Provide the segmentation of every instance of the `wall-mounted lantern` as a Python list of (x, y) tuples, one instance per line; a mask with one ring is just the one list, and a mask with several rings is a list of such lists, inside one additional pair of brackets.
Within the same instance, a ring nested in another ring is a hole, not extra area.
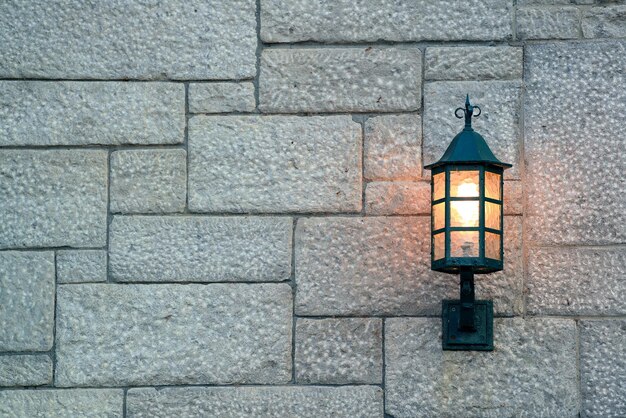
[(444, 300), (442, 308), (443, 350), (493, 350), (493, 305), (491, 300), (474, 300), (474, 275), (495, 272), (503, 269), (503, 171), (513, 165), (499, 161), (489, 148), (483, 137), (473, 130), (471, 123), (473, 118), (481, 115), (481, 107), (471, 105), (467, 95), (465, 108), (456, 108), (455, 115), (459, 118), (465, 118), (465, 127), (453, 140), (440, 160), (424, 167), (432, 171), (431, 189), (432, 197), (431, 228), (431, 268), (436, 271), (460, 275), (460, 300)]

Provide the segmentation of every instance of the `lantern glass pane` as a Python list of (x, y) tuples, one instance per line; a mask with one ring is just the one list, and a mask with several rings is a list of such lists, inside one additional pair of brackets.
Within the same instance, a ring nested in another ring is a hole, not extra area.
[(450, 257), (479, 257), (479, 231), (452, 231), (450, 234)]
[(501, 242), (500, 235), (488, 232), (485, 232), (485, 257), (493, 259), (500, 260), (501, 254), (501, 247), (500, 249)]
[(445, 198), (445, 173), (441, 172), (433, 176), (433, 200), (437, 200)]
[(454, 170), (450, 172), (450, 197), (479, 197), (479, 172), (472, 170)]
[(501, 228), (501, 206), (502, 205), (490, 202), (485, 202), (485, 227), (500, 230)]
[(453, 227), (475, 227), (479, 226), (479, 201), (450, 201), (451, 214), (450, 225)]
[(438, 234), (434, 235), (434, 260), (438, 260), (444, 258), (445, 256), (445, 233), (443, 232)]
[(501, 183), (501, 175), (496, 173), (488, 172), (490, 171), (485, 171), (485, 196), (492, 199), (499, 200), (501, 199), (501, 189), (500, 191)]
[(437, 230), (445, 227), (445, 203), (440, 203), (433, 206), (433, 226), (434, 230)]

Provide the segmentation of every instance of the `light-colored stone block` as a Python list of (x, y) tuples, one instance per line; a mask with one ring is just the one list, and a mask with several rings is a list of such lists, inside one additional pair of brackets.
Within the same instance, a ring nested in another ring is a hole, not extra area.
[(577, 417), (579, 401), (577, 376), (576, 327), (574, 320), (552, 319), (495, 319), (494, 328), (495, 351), (491, 352), (443, 351), (441, 347), (441, 320), (433, 318), (391, 318), (385, 322), (386, 376), (386, 413), (398, 418), (459, 416), (468, 417)]
[[(295, 239), (296, 263), (296, 314), (304, 315), (440, 315), (442, 299), (459, 299), (458, 276), (430, 271), (430, 217), (406, 217), (361, 217), (307, 218), (298, 220)], [(488, 275), (478, 275), (476, 281), (476, 298), (481, 299), (494, 299), (495, 313), (504, 315), (521, 314), (522, 310), (523, 271), (521, 233), (521, 221), (519, 217), (505, 217), (505, 271)]]
[(0, 416), (19, 418), (30, 418), (35, 417), (48, 418), (71, 417), (98, 418), (123, 418), (123, 399), (124, 395), (122, 389), (81, 389), (59, 390), (49, 389), (51, 390), (10, 390), (0, 391)]
[(117, 386), (200, 384), (288, 383), (291, 378), (292, 289), (286, 284), (216, 284), (206, 285), (188, 284), (125, 285), (113, 284), (74, 284), (59, 286), (57, 291), (56, 366), (55, 385), (60, 387), (79, 386)]
[(382, 384), (382, 320), (373, 318), (311, 319), (299, 318), (296, 323), (296, 335), (295, 358), (296, 379), (298, 383), (314, 383), (332, 384), (367, 383)]
[(36, 81), (0, 81), (0, 146), (21, 146), (82, 145), (157, 144), (182, 143), (184, 139), (185, 115), (185, 97), (184, 86), (180, 83), (78, 82)]
[(183, 149), (171, 149), (165, 150), (148, 149), (144, 150), (125, 150), (113, 152), (111, 156), (111, 199), (110, 208), (111, 212), (134, 213), (161, 213), (182, 212), (185, 208), (187, 188), (187, 152)]
[(371, 118), (365, 121), (364, 130), (364, 158), (365, 178), (373, 180), (398, 179), (397, 180), (417, 179), (421, 177), (422, 168), (421, 159), (422, 135), (422, 121), (419, 115), (384, 115)]
[(626, 366), (626, 320), (622, 319), (612, 320), (585, 320), (580, 322), (580, 364), (582, 400), (582, 416), (590, 418), (618, 418), (626, 415)]
[(4, 251), (0, 254), (0, 351), (46, 351), (52, 347), (53, 338), (55, 299), (55, 275), (54, 256), (53, 252), (32, 252)]
[(353, 112), (376, 111), (412, 111), (421, 108), (421, 83), (422, 65), (421, 50), (412, 47), (404, 48), (357, 47), (351, 48), (276, 48), (264, 49), (261, 58), (261, 69), (259, 83), (260, 108), (262, 112)]
[(522, 79), (523, 65), (523, 48), (517, 47), (492, 47), (472, 46), (470, 47), (430, 47), (426, 49), (425, 62), (425, 79), (430, 80), (478, 80), (501, 79)]
[(109, 252), (111, 277), (117, 281), (280, 281), (289, 279), (291, 267), (291, 253), (292, 219), (280, 217), (208, 217), (186, 216), (115, 216), (110, 227), (110, 243)]
[(585, 38), (621, 38), (626, 37), (626, 5), (615, 5), (606, 7), (593, 7), (585, 10), (582, 15), (582, 30)]
[(107, 252), (104, 250), (61, 250), (57, 252), (56, 259), (57, 279), (58, 283), (103, 282), (107, 280)]
[(313, 41), (343, 43), (348, 42), (362, 42), (383, 40), (390, 41), (455, 40), (486, 40), (507, 39), (511, 37), (512, 0), (487, 0), (476, 2), (457, 0), (442, 2), (438, 0), (419, 0), (408, 2), (393, 0), (372, 0), (357, 4), (349, 0), (322, 1), (318, 0), (261, 0), (261, 39), (266, 42), (286, 42)]
[(53, 372), (52, 367), (52, 361), (48, 355), (11, 355), (7, 356), (0, 356), (0, 386), (10, 387), (11, 386), (35, 386), (44, 385), (52, 383)]
[(626, 249), (577, 248), (567, 247), (565, 248), (535, 248), (530, 251), (528, 264), (527, 297), (527, 309), (529, 313), (541, 315), (626, 315)]
[(165, 418), (173, 416), (192, 417), (219, 417), (242, 418), (254, 417), (277, 418), (289, 417), (308, 418), (328, 417), (347, 418), (380, 418), (383, 414), (383, 390), (374, 386), (352, 386), (332, 387), (310, 386), (303, 387), (293, 386), (266, 387), (212, 387), (162, 388), (133, 388), (128, 391), (127, 404), (128, 418), (138, 418), (142, 417)]
[(596, 0), (518, 0), (517, 3), (518, 6), (537, 5), (547, 5), (545, 6), (562, 5), (575, 4), (580, 5), (589, 4), (593, 4)]
[(254, 111), (256, 106), (254, 94), (254, 85), (250, 82), (235, 83), (231, 82), (216, 82), (212, 83), (189, 83), (189, 111), (192, 113), (216, 113), (239, 112), (250, 112)]
[(2, 217), (0, 224), (0, 248), (69, 246), (74, 247), (95, 247), (104, 246), (106, 242), (107, 202), (107, 151), (101, 150), (0, 150), (0, 210)]
[(505, 215), (523, 215), (523, 208), (524, 204), (523, 199), (523, 183), (520, 181), (504, 181), (504, 206), (503, 210)]
[(626, 115), (626, 41), (531, 45), (526, 50), (525, 140), (527, 221), (527, 242), (543, 244), (620, 244), (626, 242), (626, 178), (623, 174), (626, 166), (626, 153), (622, 152), (624, 129), (623, 115)]
[(190, 119), (189, 136), (189, 209), (196, 212), (337, 212), (359, 212), (362, 206), (361, 127), (348, 116), (318, 116), (310, 117), (288, 116), (197, 116)]
[[(477, 132), (482, 135), (497, 158), (504, 162), (513, 164), (513, 167), (505, 171), (505, 179), (519, 178), (521, 161), (520, 153), (521, 135), (519, 125), (521, 117), (521, 81), (461, 81), (459, 82), (433, 82), (425, 84), (424, 95), (424, 123), (423, 154), (424, 164), (429, 164), (440, 159), (452, 140), (463, 128), (463, 121), (454, 116), (455, 109), (464, 105), (466, 94), (469, 94), (472, 103), (481, 107), (482, 114), (478, 118), (473, 118), (472, 125)], [(430, 177), (430, 171), (424, 169), (424, 175)]]
[(575, 7), (548, 8), (534, 7), (525, 7), (517, 10), (516, 17), (517, 26), (516, 29), (518, 38), (523, 39), (572, 39), (579, 37), (579, 29), (580, 11)]
[(431, 210), (430, 203), (431, 187), (430, 183), (424, 182), (416, 182), (400, 181), (398, 182), (371, 182), (367, 184), (365, 192), (365, 212), (369, 215), (410, 215), (415, 214), (430, 215)]
[(0, 77), (11, 78), (132, 79), (237, 79), (254, 77), (255, 73), (257, 39), (256, 32), (255, 0), (235, 0), (214, 2), (177, 0), (159, 2), (135, 0), (127, 1), (116, 0), (93, 3), (82, 0), (69, 1), (54, 0), (42, 2), (0, 2), (0, 43), (3, 47), (0, 53)]

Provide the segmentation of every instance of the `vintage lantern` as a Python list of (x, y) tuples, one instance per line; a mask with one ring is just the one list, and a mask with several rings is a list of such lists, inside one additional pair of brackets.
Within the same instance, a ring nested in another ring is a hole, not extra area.
[(432, 170), (431, 259), (431, 268), (436, 271), (461, 275), (461, 300), (443, 300), (443, 348), (455, 350), (493, 350), (493, 307), (491, 301), (474, 301), (474, 275), (495, 272), (503, 269), (503, 171), (512, 165), (498, 161), (481, 135), (474, 131), (471, 124), (473, 118), (481, 115), (481, 107), (471, 105), (467, 95), (465, 108), (456, 108), (455, 115), (459, 118), (465, 118), (465, 127), (453, 140), (440, 160), (424, 167)]

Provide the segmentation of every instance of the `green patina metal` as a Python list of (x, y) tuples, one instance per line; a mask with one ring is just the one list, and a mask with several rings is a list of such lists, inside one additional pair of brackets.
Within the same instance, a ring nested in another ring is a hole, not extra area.
[[(479, 106), (472, 105), (467, 94), (464, 108), (457, 108), (454, 115), (465, 120), (465, 125), (462, 131), (456, 135), (440, 160), (424, 167), (432, 171), (431, 182), (432, 206), (445, 202), (445, 224), (443, 228), (435, 229), (434, 216), (431, 217), (431, 266), (432, 270), (453, 274), (461, 274), (461, 300), (444, 300), (442, 309), (443, 329), (443, 350), (475, 350), (488, 351), (493, 350), (493, 305), (491, 301), (474, 301), (474, 274), (485, 274), (503, 270), (503, 171), (513, 165), (498, 160), (490, 149), (483, 137), (472, 129), (472, 118), (480, 116), (482, 112)], [(478, 197), (451, 197), (450, 172), (462, 171), (466, 170), (479, 172)], [(455, 231), (478, 231), (478, 257), (451, 257), (451, 233)], [(453, 201), (478, 201), (478, 226), (466, 227), (452, 227), (450, 208)], [(485, 227), (485, 202), (500, 204), (500, 229)], [(485, 173), (494, 173), (500, 176), (500, 199), (486, 197), (485, 182)], [(500, 253), (498, 259), (487, 257), (485, 245), (486, 231), (500, 236)], [(445, 177), (445, 196), (435, 201), (434, 177), (441, 172)], [(444, 233), (445, 241), (445, 256), (435, 260), (435, 235)]]

